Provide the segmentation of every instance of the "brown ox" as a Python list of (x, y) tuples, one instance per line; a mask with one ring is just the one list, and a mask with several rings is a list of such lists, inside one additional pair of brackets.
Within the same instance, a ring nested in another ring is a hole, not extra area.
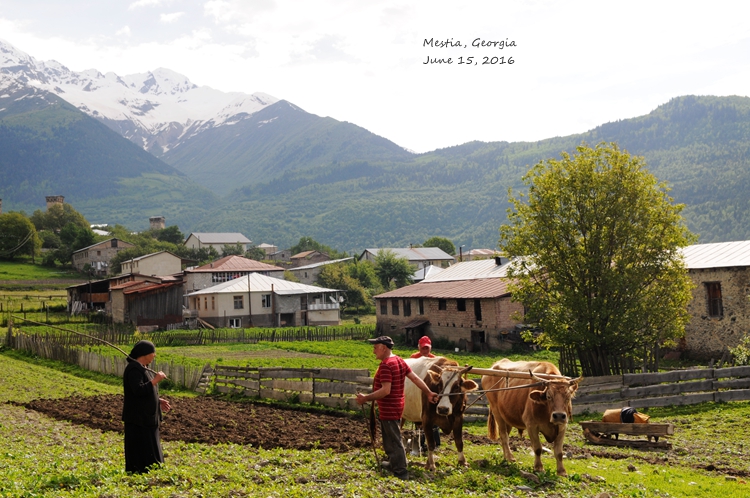
[(478, 385), (475, 381), (463, 379), (462, 375), (472, 367), (461, 368), (455, 361), (442, 357), (430, 358), (422, 357), (405, 360), (415, 374), (422, 378), (432, 391), (441, 395), (437, 404), (427, 402), (426, 395), (407, 378), (405, 385), (405, 403), (403, 415), (404, 420), (422, 424), (428, 448), (427, 470), (435, 470), (434, 457), (435, 444), (432, 427), (437, 426), (446, 434), (453, 433), (454, 439), (458, 453), (458, 464), (467, 466), (463, 450), (462, 431), (466, 392), (478, 389)]
[[(538, 433), (543, 433), (547, 442), (552, 443), (557, 465), (557, 475), (567, 476), (563, 463), (563, 440), (567, 425), (572, 415), (572, 399), (581, 378), (572, 380), (560, 379), (549, 380), (535, 376), (531, 379), (508, 378), (508, 387), (540, 383), (534, 387), (487, 392), (490, 409), (488, 420), (488, 434), (491, 439), (496, 440), (499, 434), (502, 445), (505, 459), (509, 461), (515, 460), (509, 448), (508, 437), (511, 428), (515, 427), (520, 431), (527, 430), (535, 456), (534, 471), (544, 471), (541, 459), (542, 447)], [(523, 361), (514, 362), (507, 359), (503, 359), (493, 364), (492, 369), (515, 371), (528, 373), (561, 375), (559, 371), (553, 364), (547, 362)], [(484, 375), (482, 379), (483, 390), (497, 389), (506, 387), (506, 377)]]

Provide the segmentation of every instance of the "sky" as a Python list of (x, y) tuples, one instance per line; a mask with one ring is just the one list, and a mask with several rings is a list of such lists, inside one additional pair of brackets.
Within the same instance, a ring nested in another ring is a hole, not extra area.
[(129, 0), (0, 0), (0, 37), (40, 61), (56, 60), (75, 72), (93, 68), (123, 76), (164, 67), (187, 76), (196, 85), (246, 93), (263, 92), (292, 103), (311, 113), (353, 123), (417, 153), (474, 141), (532, 141), (584, 132), (604, 123), (644, 115), (673, 98), (684, 95), (750, 95), (750, 2), (730, 0), (707, 2), (690, 1), (486, 0)]

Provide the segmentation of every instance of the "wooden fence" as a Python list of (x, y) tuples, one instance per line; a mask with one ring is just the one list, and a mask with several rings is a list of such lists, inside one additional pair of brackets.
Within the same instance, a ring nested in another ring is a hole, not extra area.
[(286, 401), (321, 404), (330, 407), (358, 410), (355, 398), (357, 391), (370, 392), (373, 385), (368, 369), (346, 369), (324, 368), (319, 369), (303, 368), (284, 368), (280, 367), (266, 368), (227, 366), (217, 365), (213, 373), (214, 390), (222, 393), (237, 394)]
[[(127, 363), (125, 356), (119, 357), (106, 356), (96, 352), (86, 351), (77, 347), (53, 341), (45, 340), (42, 336), (25, 334), (17, 331), (13, 334), (9, 331), (5, 338), (5, 344), (12, 349), (28, 351), (39, 357), (76, 365), (87, 370), (113, 375), (122, 376)], [(209, 366), (197, 367), (156, 361), (149, 366), (154, 370), (164, 372), (169, 380), (176, 385), (193, 390), (197, 389), (204, 371)]]

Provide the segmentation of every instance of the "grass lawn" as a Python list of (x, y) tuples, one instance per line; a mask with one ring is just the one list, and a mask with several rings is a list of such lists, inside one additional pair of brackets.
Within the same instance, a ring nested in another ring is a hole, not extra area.
[[(66, 285), (70, 285), (78, 281), (85, 281), (86, 277), (75, 271), (68, 269), (44, 267), (39, 264), (33, 264), (29, 262), (19, 261), (10, 261), (0, 260), (0, 281), (36, 281), (41, 285), (50, 285), (50, 281), (67, 280), (71, 281)], [(7, 282), (3, 285), (11, 285)]]
[[(217, 496), (307, 497), (486, 496), (513, 497), (749, 497), (750, 447), (741, 435), (750, 416), (750, 403), (742, 402), (650, 409), (651, 421), (675, 423), (672, 451), (648, 451), (587, 445), (576, 422), (569, 427), (565, 445), (568, 479), (555, 476), (553, 456), (543, 454), (544, 472), (531, 479), (533, 460), (527, 439), (517, 441), (514, 451), (518, 463), (504, 462), (499, 445), (466, 442), (465, 449), (469, 468), (457, 468), (455, 448), (446, 438), (437, 453), (438, 468), (434, 473), (423, 470), (424, 457), (410, 457), (412, 480), (403, 483), (380, 473), (370, 449), (336, 453), (325, 450), (270, 450), (231, 444), (213, 445), (165, 441), (165, 465), (144, 475), (126, 475), (123, 468), (122, 436), (51, 419), (10, 403), (42, 399), (122, 392), (116, 379), (85, 378), (71, 366), (65, 373), (48, 365), (55, 365), (0, 352), (3, 370), (0, 392), (0, 496), (111, 497), (127, 496), (170, 497)], [(267, 356), (279, 358), (300, 353), (372, 363), (370, 345), (327, 343), (289, 343), (266, 348)], [(487, 366), (492, 358), (463, 356), (453, 355), (458, 361)], [(464, 429), (474, 435), (486, 435), (484, 424), (472, 424)], [(205, 357), (237, 351), (225, 345), (221, 351), (206, 348)], [(192, 348), (175, 348), (173, 356)], [(600, 415), (594, 413), (575, 422)], [(192, 353), (201, 356), (199, 347)], [(396, 351), (404, 355), (411, 350)]]

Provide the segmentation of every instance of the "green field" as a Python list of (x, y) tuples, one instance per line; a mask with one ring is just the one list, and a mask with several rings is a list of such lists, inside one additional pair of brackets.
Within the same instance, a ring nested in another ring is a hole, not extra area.
[[(529, 479), (534, 459), (524, 447), (514, 450), (518, 463), (504, 463), (499, 445), (465, 443), (465, 452), (470, 465), (467, 469), (455, 467), (455, 449), (446, 440), (437, 453), (438, 470), (427, 473), (420, 465), (424, 458), (412, 457), (410, 481), (400, 482), (379, 474), (371, 450), (357, 450), (342, 454), (321, 450), (302, 451), (257, 449), (238, 445), (212, 445), (164, 442), (166, 465), (145, 475), (125, 475), (121, 434), (97, 431), (58, 421), (9, 403), (72, 396), (120, 393), (119, 378), (103, 378), (69, 367), (5, 352), (0, 358), (4, 366), (0, 392), (0, 497), (52, 496), (99, 497), (141, 496), (146, 497), (246, 497), (255, 496), (272, 497), (493, 496), (622, 497), (742, 497), (750, 495), (745, 476), (750, 475), (750, 451), (741, 435), (750, 416), (750, 403), (709, 404), (649, 410), (653, 422), (670, 422), (676, 425), (672, 451), (654, 452), (587, 445), (577, 424), (570, 424), (565, 447), (573, 456), (565, 462), (570, 478), (555, 477), (553, 456), (544, 454), (545, 472)], [(289, 343), (269, 345), (159, 349), (159, 355), (193, 355), (203, 361), (222, 354), (222, 362), (251, 362), (262, 356), (279, 360), (305, 352), (311, 367), (324, 357), (369, 369), (375, 365), (370, 345), (358, 343)], [(456, 359), (486, 366), (491, 358), (456, 355)], [(464, 429), (473, 435), (486, 435), (484, 424), (472, 424)], [(404, 355), (411, 350), (396, 350)]]

